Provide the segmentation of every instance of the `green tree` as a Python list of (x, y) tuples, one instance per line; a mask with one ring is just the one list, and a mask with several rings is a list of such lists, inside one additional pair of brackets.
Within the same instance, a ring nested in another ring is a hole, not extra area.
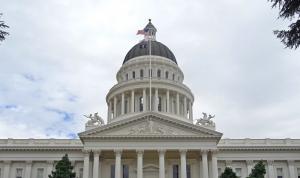
[(228, 167), (227, 166), (222, 174), (221, 174), (220, 178), (237, 178), (236, 174), (234, 173), (236, 172), (233, 172), (232, 168)]
[[(5, 36), (9, 35), (9, 33), (5, 31), (1, 30), (1, 29), (8, 28), (9, 28), (9, 26), (5, 24), (5, 22), (1, 20), (0, 19), (0, 38), (0, 42), (4, 40), (5, 40)], [(0, 18), (1, 19), (2, 13), (0, 13)]]
[(289, 29), (287, 30), (275, 30), (274, 33), (281, 41), (286, 47), (293, 49), (293, 48), (297, 49), (299, 47), (300, 43), (300, 1), (298, 0), (267, 0), (271, 2), (272, 2), (272, 8), (277, 7), (279, 7), (279, 14), (278, 18), (289, 19), (290, 21), (296, 19), (294, 22), (289, 25)]
[(73, 170), (73, 166), (71, 166), (71, 162), (70, 162), (67, 154), (65, 154), (60, 161), (56, 164), (55, 169), (55, 171), (52, 171), (51, 175), (47, 176), (50, 178), (75, 178), (76, 174), (71, 170)]
[(265, 165), (264, 165), (262, 161), (259, 161), (254, 167), (251, 172), (249, 176), (246, 178), (264, 178), (264, 176), (266, 173)]

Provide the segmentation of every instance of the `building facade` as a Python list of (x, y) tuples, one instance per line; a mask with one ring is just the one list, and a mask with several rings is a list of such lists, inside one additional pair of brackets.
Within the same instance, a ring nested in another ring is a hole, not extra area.
[(156, 40), (156, 29), (150, 21), (141, 33), (145, 35), (145, 39), (134, 46), (127, 54), (116, 76), (117, 84), (111, 88), (106, 97), (108, 111), (106, 124), (97, 114), (86, 116), (90, 119), (85, 126), (85, 131), (78, 134), (80, 139), (0, 139), (0, 178), (47, 178), (53, 169), (56, 163), (66, 153), (68, 154), (78, 178), (216, 178), (224, 171), (225, 167), (232, 167), (238, 177), (244, 178), (249, 175), (255, 163), (261, 160), (265, 162), (267, 173), (266, 178), (300, 178), (300, 139), (221, 139), (222, 133), (216, 131), (215, 124), (212, 120), (213, 116), (204, 114), (203, 118), (195, 121), (193, 117), (193, 107), (194, 97), (192, 91), (183, 82), (185, 76), (177, 64), (175, 56), (168, 47)]

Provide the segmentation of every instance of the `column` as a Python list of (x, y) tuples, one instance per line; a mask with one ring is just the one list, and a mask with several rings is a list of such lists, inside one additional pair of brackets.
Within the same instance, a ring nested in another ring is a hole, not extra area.
[(25, 178), (31, 178), (31, 173), (32, 165), (32, 161), (26, 161), (25, 174)]
[(112, 120), (111, 119), (112, 111), (112, 103), (109, 99), (108, 103), (109, 101), (108, 106), (108, 121)]
[(184, 107), (183, 105), (184, 109), (183, 107), (183, 114), (184, 112), (183, 116), (186, 117), (187, 117), (187, 99), (184, 95)]
[(193, 120), (193, 112), (192, 105), (192, 101), (189, 101), (189, 119), (192, 120)]
[(271, 160), (269, 160), (267, 161), (268, 167), (269, 178), (274, 178), (274, 169), (273, 162), (275, 161)]
[(288, 160), (288, 165), (290, 178), (296, 178), (295, 171), (295, 164), (294, 160)]
[(115, 178), (121, 178), (121, 157), (122, 151), (120, 150), (115, 150)]
[(169, 113), (170, 112), (170, 108), (168, 107), (170, 107), (170, 103), (169, 90), (167, 90), (166, 95), (166, 99), (167, 97), (166, 101), (167, 99), (166, 103), (167, 107), (166, 105), (166, 112)]
[(208, 178), (208, 165), (207, 156), (207, 152), (208, 151), (205, 150), (201, 151), (202, 159), (202, 170), (203, 174), (202, 177), (204, 178)]
[(181, 165), (180, 163), (181, 173), (181, 178), (187, 178), (186, 162), (186, 154), (187, 150), (180, 150), (180, 159)]
[(115, 95), (114, 100), (114, 118), (118, 117), (117, 116), (117, 97)]
[(47, 176), (51, 174), (53, 169), (54, 161), (50, 160), (46, 162), (47, 166), (46, 170), (46, 174)]
[(212, 160), (212, 178), (218, 178), (218, 172), (217, 157), (217, 151), (213, 151), (211, 152)]
[(165, 150), (160, 150), (158, 151), (159, 153), (159, 178), (165, 178)]
[(90, 157), (89, 151), (85, 150), (84, 153), (84, 158), (83, 173), (83, 178), (89, 178), (89, 155)]
[(179, 105), (180, 107), (179, 102), (180, 102), (179, 97), (179, 93), (176, 93), (176, 114), (180, 115), (178, 114), (180, 114)]
[(253, 160), (246, 160), (247, 170), (247, 175), (250, 175), (251, 171), (252, 173), (253, 164)]
[(131, 112), (134, 113), (135, 107), (135, 92), (133, 89), (131, 92)]
[(156, 108), (153, 110), (157, 112), (158, 110), (158, 101), (159, 103), (158, 98), (158, 88), (155, 88), (155, 100), (154, 98), (155, 102), (154, 107)]
[(99, 163), (99, 157), (101, 153), (101, 152), (100, 150), (96, 150), (92, 153), (94, 153), (94, 157), (93, 172), (93, 178), (99, 178), (99, 168), (100, 170)]
[(10, 171), (11, 161), (4, 161), (4, 171), (3, 169), (4, 173), (3, 171), (3, 177), (8, 178), (10, 175)]
[(137, 150), (137, 178), (143, 178), (143, 150)]
[(125, 109), (124, 111), (125, 106), (124, 101), (125, 103), (125, 95), (123, 92), (121, 95), (121, 115), (124, 115), (125, 111), (124, 113)]
[(146, 89), (143, 89), (143, 111), (146, 111), (147, 109), (147, 104), (146, 93)]

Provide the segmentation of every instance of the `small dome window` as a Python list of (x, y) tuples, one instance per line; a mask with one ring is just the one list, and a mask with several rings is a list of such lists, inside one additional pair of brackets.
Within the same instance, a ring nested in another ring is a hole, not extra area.
[(165, 78), (168, 79), (169, 77), (169, 72), (167, 70), (165, 73)]
[(159, 68), (157, 72), (157, 77), (160, 78), (161, 76), (161, 70)]
[(175, 74), (172, 75), (172, 80), (175, 80)]
[(128, 72), (126, 75), (126, 82), (128, 79)]
[(135, 79), (135, 71), (133, 71), (132, 74), (132, 78)]
[(140, 71), (140, 78), (143, 78), (144, 76), (144, 72), (142, 68)]

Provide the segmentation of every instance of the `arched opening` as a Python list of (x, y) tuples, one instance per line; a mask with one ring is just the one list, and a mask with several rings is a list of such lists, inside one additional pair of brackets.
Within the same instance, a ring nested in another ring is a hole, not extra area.
[(133, 71), (132, 74), (132, 78), (135, 79), (135, 71)]
[(165, 73), (165, 78), (168, 79), (169, 77), (169, 72), (167, 70)]
[(126, 81), (128, 81), (128, 72), (126, 75)]

